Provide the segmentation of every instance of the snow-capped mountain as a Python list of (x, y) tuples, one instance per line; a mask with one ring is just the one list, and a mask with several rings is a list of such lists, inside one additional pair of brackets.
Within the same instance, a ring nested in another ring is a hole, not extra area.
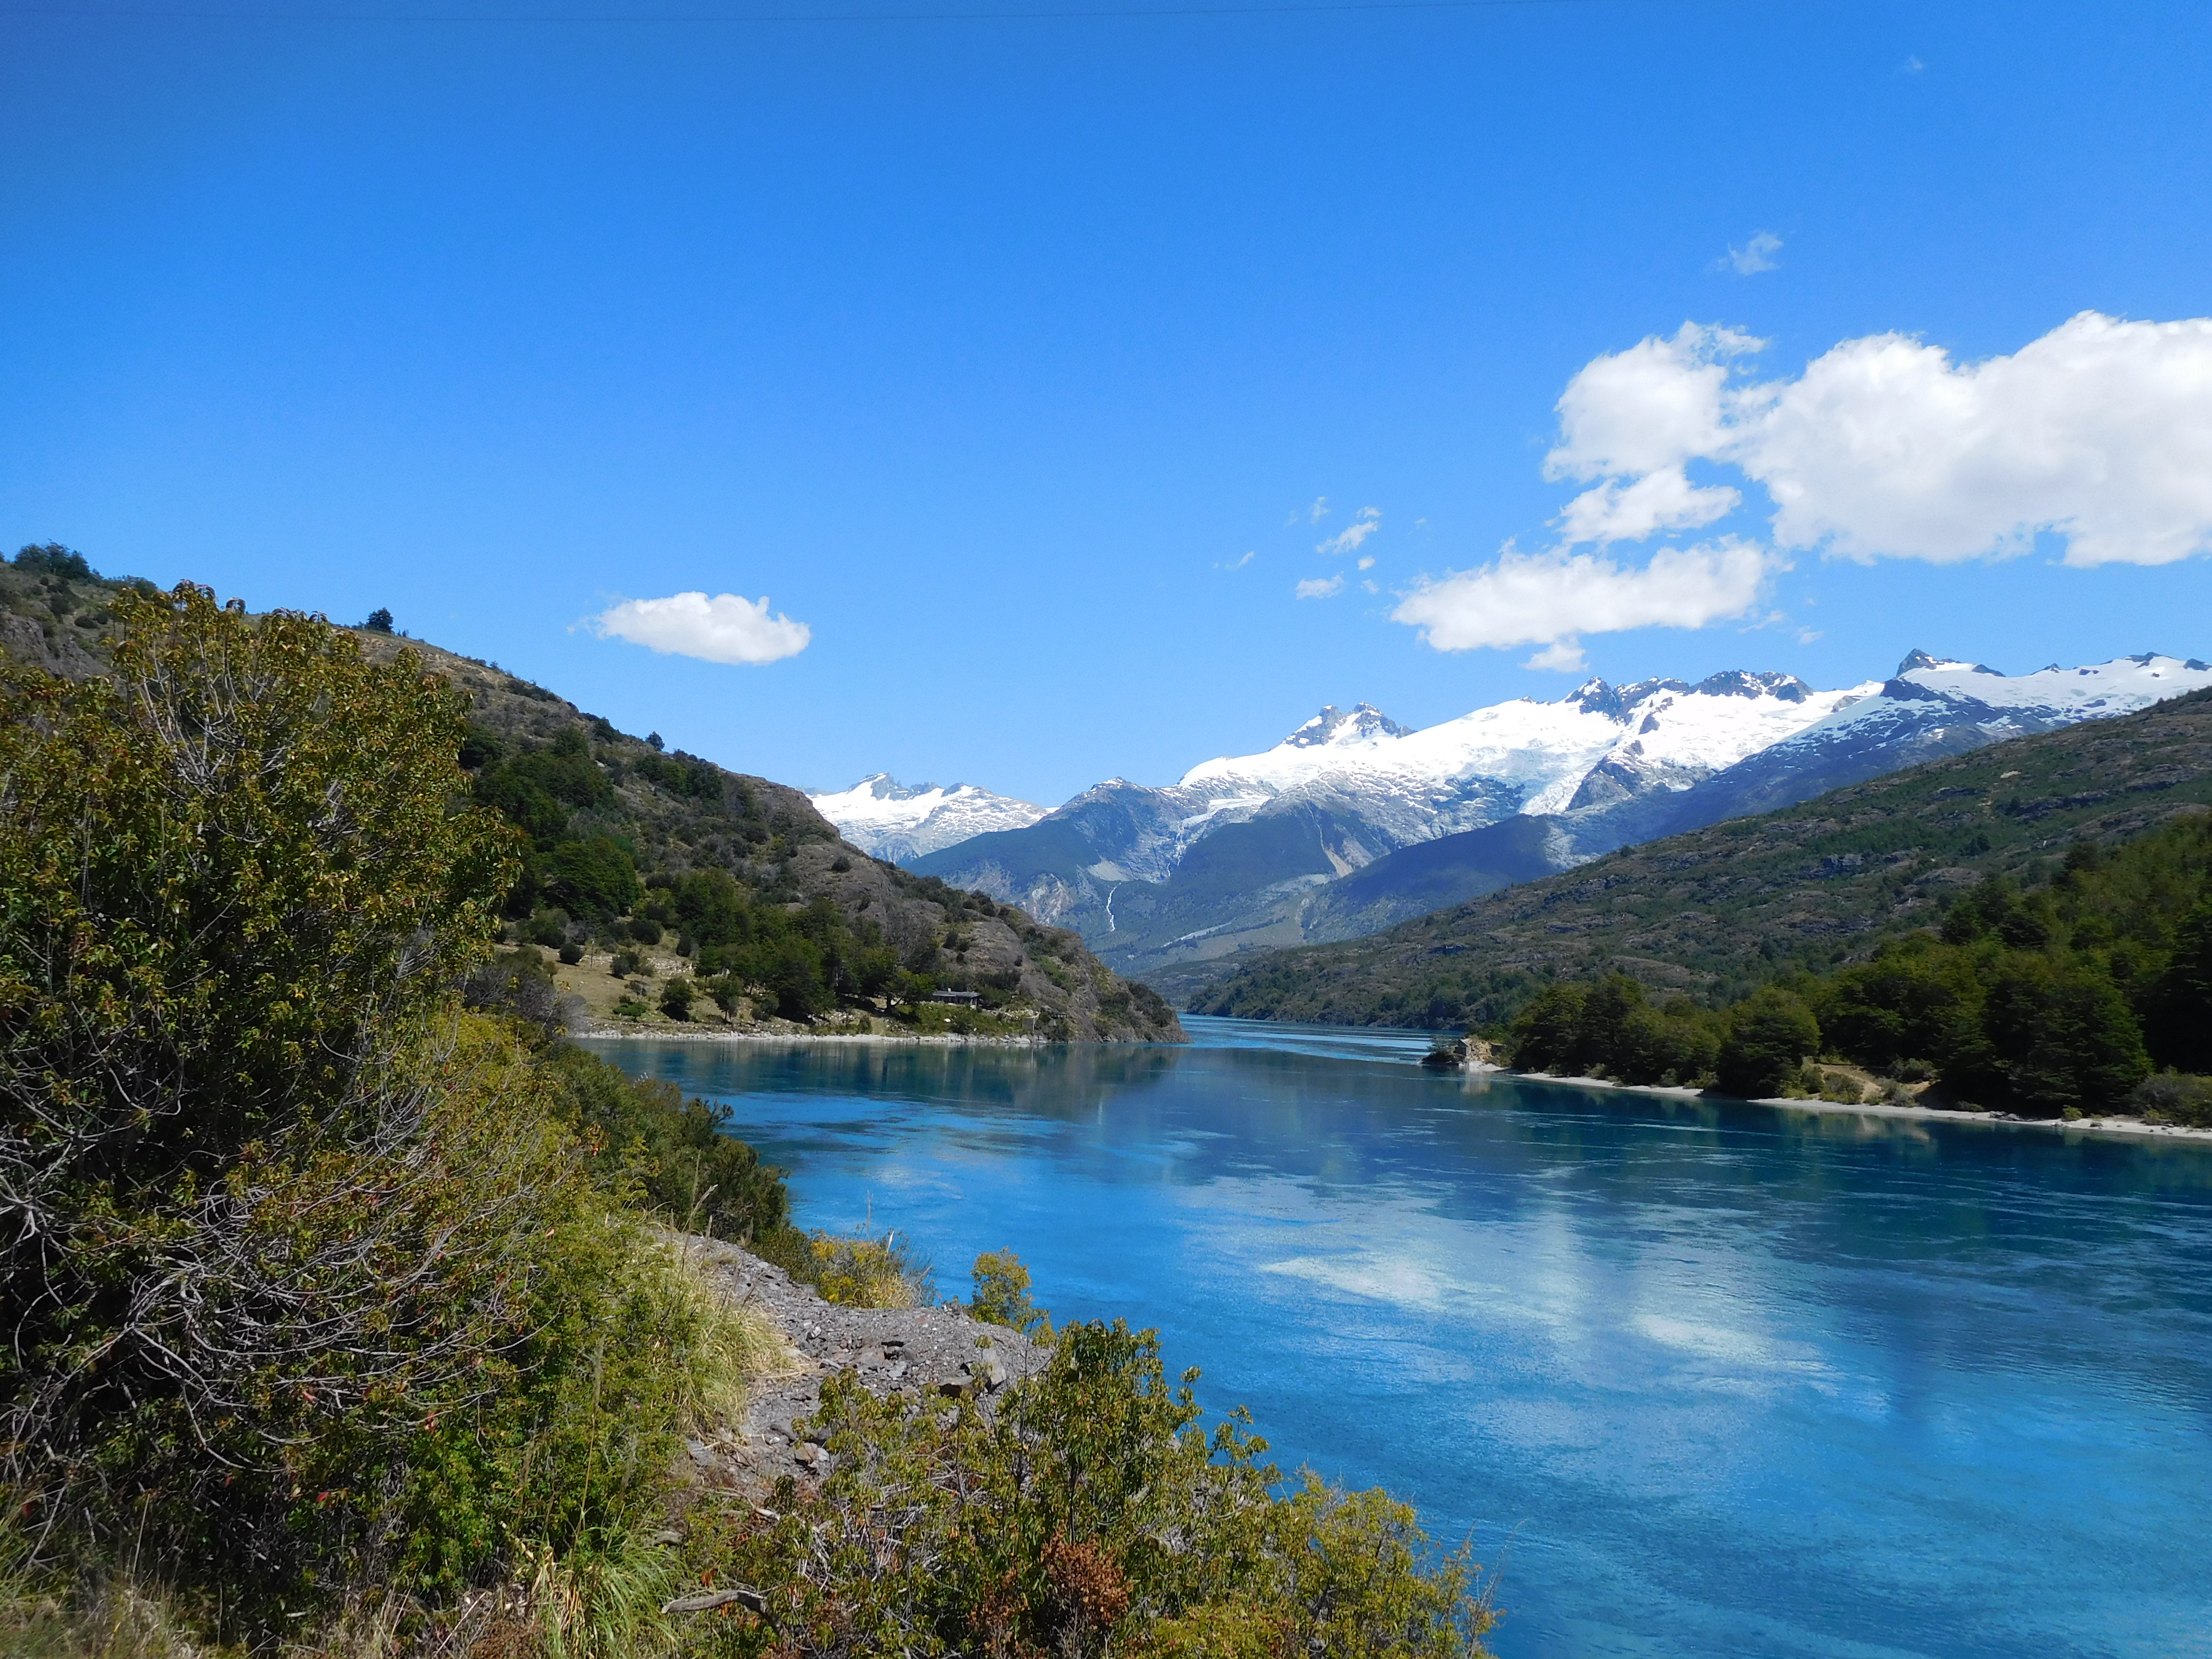
[(1748, 813), (1771, 810), (1916, 763), (2086, 720), (2128, 713), (2212, 684), (2212, 665), (2148, 653), (2072, 669), (2057, 665), (2011, 677), (1984, 665), (1936, 657), (1917, 649), (1907, 655), (1894, 677), (1825, 718), (1753, 754), (1694, 791), (1694, 798), (1671, 804), (1668, 820), (1639, 829), (1624, 821), (1609, 834), (1586, 826), (1576, 838), (1586, 854)]
[(1555, 703), (1520, 698), (1418, 731), (1407, 731), (1364, 703), (1343, 714), (1331, 707), (1263, 754), (1207, 761), (1191, 769), (1174, 788), (1180, 795), (1203, 797), (1205, 818), (1249, 811), (1284, 795), (1338, 798), (1394, 845), (1482, 825), (1513, 811), (1563, 811), (1589, 788), (1609, 798), (1655, 787), (1680, 789), (1796, 733), (1877, 690), (1879, 683), (1823, 693), (1788, 675), (1729, 672), (1695, 684), (1657, 678), (1615, 688), (1593, 679)]
[(1045, 807), (965, 784), (903, 786), (885, 774), (875, 774), (840, 793), (809, 795), (811, 804), (852, 843), (877, 858), (900, 864), (988, 832), (1022, 829), (1045, 816)]
[(1164, 787), (1109, 779), (1025, 826), (951, 844), (915, 860), (915, 868), (1022, 905), (1041, 919), (1075, 927), (1123, 973), (1363, 932), (1482, 890), (1571, 865), (1622, 845), (1779, 805), (1936, 757), (2083, 719), (2123, 713), (2212, 684), (2212, 666), (2156, 655), (2014, 677), (1914, 651), (1892, 678), (1825, 692), (1786, 674), (1728, 672), (1694, 684), (1661, 678), (1615, 688), (1594, 679), (1556, 702), (1519, 699), (1411, 731), (1368, 705), (1325, 709), (1264, 752), (1205, 761)]

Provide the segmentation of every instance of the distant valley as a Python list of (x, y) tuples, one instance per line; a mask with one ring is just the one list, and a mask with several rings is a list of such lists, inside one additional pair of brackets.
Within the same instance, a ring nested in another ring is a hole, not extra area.
[(1349, 939), (1642, 842), (1783, 806), (1917, 764), (2212, 687), (2212, 664), (2153, 654), (2014, 676), (1914, 650), (1890, 679), (1823, 691), (1785, 673), (1728, 672), (1698, 681), (1588, 682), (1556, 702), (1518, 699), (1413, 731), (1368, 705), (1325, 709), (1267, 751), (1204, 762), (1164, 787), (1109, 779), (1051, 811), (968, 786), (905, 789), (882, 775), (813, 802), (852, 841), (918, 872), (1018, 905), (1040, 921), (1073, 928), (1117, 972), (1151, 981), (1175, 998), (1243, 958), (1301, 944)]

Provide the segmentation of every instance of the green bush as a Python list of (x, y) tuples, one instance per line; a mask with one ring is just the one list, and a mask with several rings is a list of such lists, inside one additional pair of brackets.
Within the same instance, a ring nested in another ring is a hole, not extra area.
[(843, 1235), (818, 1231), (805, 1234), (793, 1229), (761, 1236), (754, 1243), (756, 1252), (785, 1269), (794, 1279), (813, 1286), (826, 1300), (840, 1305), (877, 1308), (904, 1308), (925, 1305), (936, 1300), (932, 1267), (914, 1256), (910, 1244), (890, 1231), (878, 1237), (865, 1222)]
[(980, 1253), (970, 1269), (973, 1286), (970, 1310), (980, 1320), (1028, 1333), (1049, 1330), (1049, 1317), (1030, 1299), (1031, 1275), (1012, 1250)]
[(657, 1498), (703, 1339), (699, 1311), (653, 1270), (561, 1110), (554, 1079), (514, 1027), (453, 1015), (451, 988), (485, 955), (514, 867), (513, 833), (464, 800), (459, 699), (408, 655), (374, 666), (327, 623), (285, 613), (253, 620), (187, 586), (157, 601), (123, 596), (114, 678), (71, 685), (28, 670), (0, 672), (0, 1100), (16, 1219), (0, 1260), (14, 1346), (0, 1384), (0, 1483), (51, 1559), (81, 1566), (130, 1554), (143, 1571), (210, 1597), (230, 1638), (255, 1643), (298, 1630), (292, 1617), (349, 1596), (447, 1597), (538, 1550), (546, 1560), (583, 1561), (631, 1531)]
[(1154, 1334), (1115, 1323), (1063, 1328), (1040, 1376), (1015, 1382), (990, 1416), (969, 1400), (947, 1414), (936, 1401), (872, 1396), (849, 1371), (827, 1380), (813, 1427), (833, 1455), (832, 1473), (815, 1492), (787, 1479), (764, 1510), (734, 1506), (700, 1516), (684, 1565), (704, 1579), (768, 1587), (765, 1620), (749, 1614), (699, 1627), (690, 1641), (705, 1651), (804, 1656), (893, 1653), (1181, 1656), (1325, 1654), (1335, 1659), (1437, 1659), (1474, 1654), (1492, 1619), (1466, 1554), (1437, 1552), (1406, 1509), (1379, 1492), (1345, 1493), (1307, 1475), (1284, 1496), (1242, 1412), (1206, 1432), (1189, 1388), (1166, 1383)]
[(2166, 1072), (2147, 1078), (2131, 1091), (2125, 1103), (2125, 1109), (2149, 1118), (2197, 1127), (2212, 1127), (2212, 1078)]
[(676, 1085), (662, 1080), (636, 1079), (583, 1050), (564, 1043), (545, 1054), (544, 1062), (558, 1079), (558, 1111), (575, 1130), (596, 1182), (611, 1195), (629, 1196), (641, 1207), (683, 1230), (743, 1243), (764, 1237), (787, 1228), (788, 1200), (781, 1170), (763, 1164), (751, 1146), (724, 1132), (721, 1116), (701, 1099), (686, 1099)]

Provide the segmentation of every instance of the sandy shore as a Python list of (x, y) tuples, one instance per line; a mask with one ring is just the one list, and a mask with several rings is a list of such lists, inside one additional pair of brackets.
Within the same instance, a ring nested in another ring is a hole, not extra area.
[[(2139, 1119), (2116, 1115), (2078, 1120), (2027, 1119), (2012, 1115), (1913, 1105), (1858, 1104), (1790, 1097), (1768, 1097), (1747, 1103), (1784, 1109), (1825, 1114), (1923, 1120), (2145, 1140), (2184, 1141), (2212, 1146), (2212, 1130), (2170, 1124), (2146, 1124)], [(1712, 1096), (1692, 1088), (1628, 1085), (1607, 1079), (1515, 1073), (1495, 1067), (1469, 1068), (1468, 1074), (1497, 1076), (1516, 1081), (1625, 1091), (1686, 1100), (1722, 1100), (1734, 1097)]]

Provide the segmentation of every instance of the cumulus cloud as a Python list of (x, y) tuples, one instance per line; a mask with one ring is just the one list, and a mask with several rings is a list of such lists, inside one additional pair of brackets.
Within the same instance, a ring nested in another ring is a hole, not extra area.
[(1746, 613), (1757, 601), (1771, 566), (1764, 549), (1733, 538), (1710, 544), (1660, 550), (1644, 567), (1623, 566), (1601, 556), (1558, 550), (1528, 555), (1508, 549), (1492, 564), (1422, 584), (1400, 599), (1392, 619), (1419, 628), (1426, 642), (1440, 650), (1562, 643), (1588, 633), (1619, 631), (1654, 625), (1694, 629)]
[(646, 646), (658, 653), (687, 656), (723, 664), (765, 664), (796, 655), (811, 643), (811, 628), (781, 615), (770, 617), (768, 596), (753, 602), (727, 592), (710, 599), (702, 592), (688, 592), (660, 599), (624, 601), (591, 620), (593, 632)]
[(1644, 540), (1662, 532), (1702, 526), (1726, 515), (1741, 502), (1741, 492), (1726, 486), (1695, 486), (1689, 482), (1681, 465), (1663, 466), (1629, 483), (1611, 478), (1574, 498), (1555, 523), (1565, 545)]
[(1570, 672), (1580, 672), (1588, 666), (1586, 653), (1578, 642), (1571, 639), (1556, 641), (1529, 657), (1521, 665), (1530, 670)]
[(1215, 568), (1231, 571), (1240, 569), (1253, 561), (1256, 556), (1256, 550), (1249, 550), (1243, 555), (1236, 560), (1224, 562), (1217, 562)]
[(1765, 342), (1728, 328), (1686, 323), (1670, 338), (1650, 337), (1621, 352), (1599, 356), (1573, 377), (1559, 402), (1562, 441), (1545, 458), (1546, 477), (1592, 480), (1611, 477), (1639, 477), (1724, 449), (1730, 437), (1723, 409), (1729, 392), (1729, 359), (1763, 349)]
[(1730, 246), (1722, 264), (1741, 276), (1754, 275), (1778, 268), (1778, 263), (1773, 257), (1784, 246), (1782, 240), (1771, 232), (1761, 231), (1755, 234), (1741, 246)]
[(1356, 551), (1379, 527), (1382, 514), (1380, 509), (1370, 506), (1362, 509), (1352, 522), (1339, 533), (1317, 545), (1316, 550), (1325, 555), (1340, 555)]
[(1561, 523), (1571, 539), (1632, 539), (1623, 503), (1685, 509), (1690, 498), (1668, 472), (1695, 459), (1735, 466), (1771, 498), (1775, 543), (1860, 559), (1900, 556), (1945, 562), (2024, 552), (2041, 532), (2061, 538), (2069, 564), (2166, 563), (2212, 549), (2212, 318), (2167, 323), (2128, 322), (2087, 311), (2011, 355), (1961, 365), (1942, 349), (1895, 332), (1842, 342), (1790, 380), (1737, 380), (1735, 361), (1761, 343), (1732, 331), (1695, 325), (1595, 360), (1575, 377), (1560, 400), (1561, 440), (1546, 460), (1549, 477), (1606, 481), (1571, 504)]
[(1346, 579), (1341, 574), (1327, 578), (1316, 578), (1302, 580), (1296, 584), (1295, 597), (1300, 599), (1333, 597), (1342, 590)]
[(1373, 556), (1363, 556), (1357, 562), (1357, 568), (1362, 571), (1371, 569), (1376, 562)]

